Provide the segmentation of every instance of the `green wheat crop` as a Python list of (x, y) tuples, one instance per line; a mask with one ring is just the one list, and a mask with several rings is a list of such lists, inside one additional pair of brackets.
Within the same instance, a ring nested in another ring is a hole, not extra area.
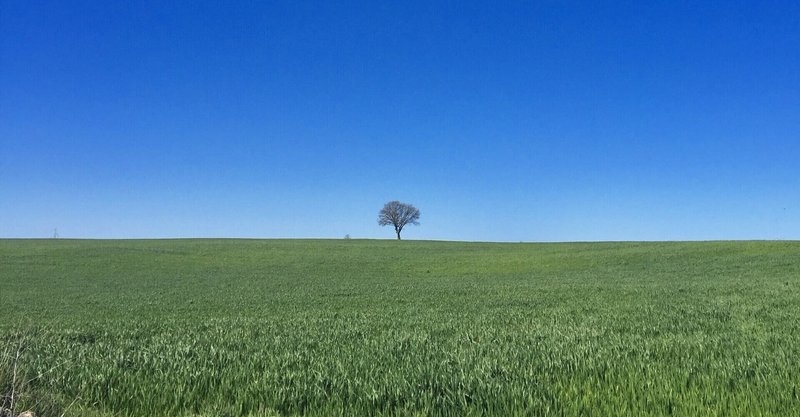
[[(166, 240), (136, 241), (0, 240), (0, 353), (25, 333), (25, 348), (20, 362), (30, 382), (29, 402), (35, 409), (37, 392), (63, 405), (40, 410), (40, 415), (60, 413), (77, 416), (618, 416), (800, 416), (800, 242), (502, 244), (347, 240)], [(8, 357), (0, 360), (0, 387), (7, 386)]]

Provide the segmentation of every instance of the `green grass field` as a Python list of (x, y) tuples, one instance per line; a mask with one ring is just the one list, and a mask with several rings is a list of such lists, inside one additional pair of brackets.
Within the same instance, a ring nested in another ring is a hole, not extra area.
[(20, 407), (33, 407), (42, 416), (62, 414), (80, 416), (273, 416), (281, 415), (362, 416), (783, 416), (800, 415), (800, 242), (499, 244), (440, 242), (336, 240), (157, 240), (123, 241), (0, 240), (0, 387), (8, 394), (17, 345), (25, 346), (17, 363), (27, 382)]

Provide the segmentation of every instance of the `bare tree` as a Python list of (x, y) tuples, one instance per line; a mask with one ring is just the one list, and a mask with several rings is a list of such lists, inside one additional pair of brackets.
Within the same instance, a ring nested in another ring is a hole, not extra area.
[(403, 228), (408, 224), (419, 225), (420, 211), (412, 205), (399, 202), (400, 201), (389, 201), (380, 211), (378, 217), (378, 224), (382, 226), (393, 225), (398, 239), (402, 239), (400, 235)]

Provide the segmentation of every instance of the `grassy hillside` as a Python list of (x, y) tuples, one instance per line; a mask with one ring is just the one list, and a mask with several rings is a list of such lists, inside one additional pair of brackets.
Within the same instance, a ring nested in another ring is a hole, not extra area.
[(24, 347), (19, 363), (29, 381), (21, 407), (35, 406), (42, 415), (75, 402), (66, 415), (178, 416), (371, 415), (469, 416), (477, 415), (605, 416), (609, 415), (766, 416), (800, 416), (800, 242), (501, 244), (395, 241), (235, 240), (164, 240), (140, 241), (0, 240), (0, 387), (8, 393), (11, 358), (21, 340)]

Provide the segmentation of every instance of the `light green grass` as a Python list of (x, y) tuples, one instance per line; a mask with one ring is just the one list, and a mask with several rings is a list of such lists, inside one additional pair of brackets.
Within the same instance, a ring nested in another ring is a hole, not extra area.
[(0, 342), (13, 343), (21, 334), (27, 338), (23, 364), (32, 390), (63, 406), (77, 400), (67, 415), (172, 416), (368, 415), (373, 416), (610, 416), (800, 416), (800, 242), (501, 244), (397, 241), (249, 240), (50, 241), (0, 240)]

